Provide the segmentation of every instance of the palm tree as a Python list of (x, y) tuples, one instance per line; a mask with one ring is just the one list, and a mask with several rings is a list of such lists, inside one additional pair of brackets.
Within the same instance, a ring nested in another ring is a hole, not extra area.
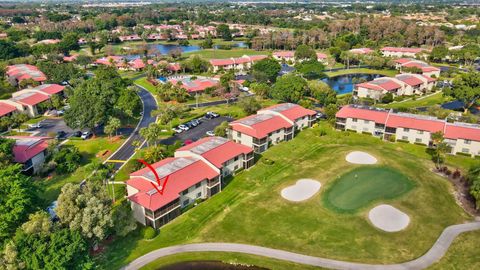
[(435, 155), (434, 157), (436, 160), (436, 168), (438, 169), (442, 160), (443, 155), (448, 152), (449, 148), (448, 144), (444, 142), (444, 137), (443, 132), (439, 131), (438, 132), (432, 133), (431, 137), (432, 139), (433, 145), (435, 152), (434, 151)]

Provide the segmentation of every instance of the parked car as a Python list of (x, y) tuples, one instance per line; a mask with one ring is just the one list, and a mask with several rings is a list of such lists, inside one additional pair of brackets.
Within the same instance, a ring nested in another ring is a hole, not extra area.
[(196, 126), (194, 125), (190, 122), (188, 122), (184, 124), (186, 126), (190, 129), (194, 128)]
[(189, 129), (189, 127), (183, 124), (181, 125), (180, 125), (177, 127), (184, 131), (190, 130)]
[(210, 130), (211, 131), (207, 131), (206, 134), (206, 135), (211, 137), (215, 136), (215, 135), (214, 131)]
[(219, 117), (219, 114), (212, 112), (207, 112), (205, 116), (205, 118), (210, 119), (216, 118)]
[(177, 133), (180, 133), (184, 131), (178, 127), (172, 129), (175, 133), (179, 134)]
[(65, 131), (58, 131), (55, 138), (58, 140), (64, 139), (66, 136), (67, 135)]
[(193, 125), (194, 124), (196, 126), (200, 125), (202, 123), (201, 120), (197, 119), (194, 119), (191, 121)]
[(89, 138), (93, 135), (90, 131), (86, 131), (82, 133), (81, 137), (84, 141), (85, 140)]
[(63, 110), (57, 110), (57, 116), (61, 116), (64, 115), (65, 111)]
[(42, 127), (42, 123), (41, 121), (33, 124), (29, 124), (28, 127), (33, 129), (36, 128), (40, 128)]
[(74, 137), (81, 137), (82, 133), (81, 131), (76, 131), (71, 135)]

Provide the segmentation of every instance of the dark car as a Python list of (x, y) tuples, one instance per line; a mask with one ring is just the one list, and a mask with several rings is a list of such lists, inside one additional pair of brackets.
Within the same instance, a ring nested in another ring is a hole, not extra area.
[(62, 139), (64, 139), (66, 136), (67, 135), (66, 132), (62, 131), (58, 131), (55, 138), (59, 140)]
[(82, 133), (81, 131), (76, 131), (71, 135), (74, 137), (81, 137)]

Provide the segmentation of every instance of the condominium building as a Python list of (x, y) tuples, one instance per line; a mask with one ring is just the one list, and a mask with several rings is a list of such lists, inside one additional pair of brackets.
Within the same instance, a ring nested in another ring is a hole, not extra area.
[(452, 154), (462, 153), (467, 155), (476, 156), (480, 155), (480, 126), (471, 124), (457, 122), (453, 123), (448, 123), (447, 121), (430, 116), (403, 113), (372, 107), (353, 105), (348, 105), (341, 108), (336, 115), (336, 128), (342, 130), (348, 130), (372, 135), (386, 140), (401, 141), (429, 146), (433, 146), (432, 134), (439, 132), (443, 134), (446, 143), (450, 146)]
[(293, 138), (296, 130), (300, 130), (310, 126), (315, 119), (316, 112), (312, 110), (306, 109), (296, 104), (288, 103), (283, 103), (266, 108), (258, 111), (256, 115), (252, 115), (230, 123), (230, 128), (228, 134), (229, 139), (247, 146), (253, 148), (256, 153), (264, 152), (272, 144), (276, 144), (282, 141), (287, 141)]
[[(175, 153), (175, 157), (163, 160), (151, 165), (161, 180), (161, 185), (158, 185), (155, 175), (149, 168), (145, 168), (131, 174), (127, 184), (128, 197), (136, 220), (145, 225), (159, 228), (181, 214), (181, 209), (193, 204), (196, 200), (208, 198), (221, 191), (224, 178), (242, 169), (247, 169), (254, 165), (254, 157), (252, 148), (228, 140), (220, 137), (207, 137), (180, 148)], [(164, 184), (168, 176), (168, 181)]]
[(440, 75), (441, 70), (439, 68), (435, 67), (434, 67), (423, 61), (418, 60), (410, 58), (402, 58), (394, 61), (398, 70), (403, 73), (406, 68), (417, 68), (421, 70), (423, 75), (430, 77), (434, 77), (438, 78)]
[(250, 69), (253, 64), (258, 61), (267, 58), (267, 56), (265, 55), (255, 55), (247, 56), (249, 55), (245, 55), (243, 56), (238, 58), (216, 59), (211, 59), (210, 62), (211, 66), (212, 64), (213, 72), (217, 72), (222, 69), (225, 70), (234, 70), (240, 72), (246, 71), (246, 70)]
[(422, 95), (432, 91), (436, 79), (420, 74), (400, 74), (393, 77), (383, 77), (374, 79), (374, 80), (358, 84), (356, 84), (352, 94), (362, 98), (371, 98), (375, 100), (381, 100), (387, 93), (391, 93), (394, 97), (406, 95)]

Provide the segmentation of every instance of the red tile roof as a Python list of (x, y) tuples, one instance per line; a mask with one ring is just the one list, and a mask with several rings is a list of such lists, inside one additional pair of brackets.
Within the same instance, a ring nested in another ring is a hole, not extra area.
[(261, 110), (262, 111), (275, 111), (283, 115), (287, 118), (292, 121), (294, 121), (297, 119), (307, 116), (312, 116), (316, 114), (316, 111), (308, 109), (305, 108), (299, 105), (291, 103), (281, 103), (283, 104), (279, 104), (268, 107)]
[(365, 83), (358, 84), (355, 86), (360, 87), (367, 88), (367, 89), (383, 91), (383, 90), (388, 91), (392, 91), (401, 88), (402, 86), (390, 78), (384, 77), (383, 78), (379, 78)]
[(279, 130), (283, 128), (291, 128), (292, 125), (281, 117), (270, 114), (257, 114), (240, 119), (229, 124), (232, 128), (234, 130), (253, 137), (260, 139), (266, 137), (271, 132)]
[(59, 93), (63, 91), (65, 87), (65, 86), (60, 85), (56, 84), (43, 84), (45, 85), (41, 85), (34, 88), (33, 89), (41, 91), (49, 95), (51, 95)]
[(238, 156), (243, 154), (247, 154), (253, 152), (253, 149), (244, 145), (236, 143), (220, 137), (206, 137), (187, 145), (180, 148), (176, 151), (191, 151), (191, 152), (202, 156), (216, 167), (220, 169), (224, 163)]
[(317, 57), (317, 59), (326, 59), (327, 57), (327, 55), (323, 53), (316, 53)]
[(414, 48), (396, 47), (385, 47), (380, 50), (382, 51), (398, 52), (411, 53), (418, 53), (423, 51), (423, 49), (421, 48)]
[(373, 50), (369, 48), (353, 48), (355, 49), (351, 49), (350, 52), (356, 54), (368, 54), (372, 52), (373, 52)]
[(431, 132), (431, 133), (440, 131), (443, 132), (445, 126), (445, 122), (441, 120), (430, 118), (423, 117), (415, 115), (399, 114), (390, 114), (387, 121), (386, 126), (396, 128), (406, 128), (419, 130)]
[(294, 57), (294, 53), (296, 52), (293, 51), (276, 51), (278, 52), (274, 52), (273, 55), (278, 57), (282, 57), (289, 58)]
[(24, 163), (44, 151), (48, 148), (48, 144), (47, 140), (51, 138), (47, 137), (43, 137), (23, 136), (10, 136), (6, 138), (15, 139), (15, 144), (13, 148), (14, 160), (18, 163)]
[(211, 65), (216, 66), (223, 66), (232, 65), (234, 64), (234, 60), (232, 59), (211, 59), (210, 61)]
[(0, 102), (0, 117), (1, 117), (8, 114), (13, 112), (16, 111), (16, 107), (1, 101)]
[(358, 108), (350, 106), (349, 107), (348, 105), (343, 107), (337, 112), (336, 117), (339, 118), (353, 118), (362, 119), (366, 120), (373, 121), (380, 124), (385, 124), (386, 121), (388, 117), (389, 111), (371, 109), (363, 108)]
[(132, 68), (137, 69), (141, 69), (145, 68), (145, 64), (143, 60), (139, 58), (136, 59), (131, 61), (130, 60), (129, 64)]
[(129, 179), (126, 184), (140, 191), (136, 194), (128, 198), (148, 209), (154, 211), (168, 204), (178, 197), (181, 192), (207, 179), (212, 179), (220, 175), (202, 160), (194, 158), (185, 158), (167, 158), (151, 165), (157, 172), (159, 176), (163, 181), (166, 176), (170, 176), (163, 194), (159, 194), (150, 183), (158, 184), (149, 168), (145, 168), (131, 174)]
[(33, 106), (45, 101), (49, 99), (49, 96), (46, 94), (37, 93), (33, 92), (29, 92), (18, 96), (12, 99), (14, 100), (14, 101), (22, 104), (25, 105)]
[(480, 142), (480, 127), (478, 126), (462, 124), (458, 124), (458, 123), (453, 124), (447, 123), (446, 125), (444, 137), (448, 139), (463, 139), (475, 141)]
[(19, 64), (15, 65), (7, 66), (6, 71), (7, 76), (15, 78), (19, 82), (26, 79), (34, 79), (32, 80), (37, 81), (41, 82), (47, 80), (46, 75), (42, 72), (35, 66), (27, 64)]
[(401, 81), (411, 86), (415, 86), (420, 85), (424, 83), (424, 81), (414, 76), (406, 74), (400, 74), (402, 75), (397, 75), (396, 78)]

